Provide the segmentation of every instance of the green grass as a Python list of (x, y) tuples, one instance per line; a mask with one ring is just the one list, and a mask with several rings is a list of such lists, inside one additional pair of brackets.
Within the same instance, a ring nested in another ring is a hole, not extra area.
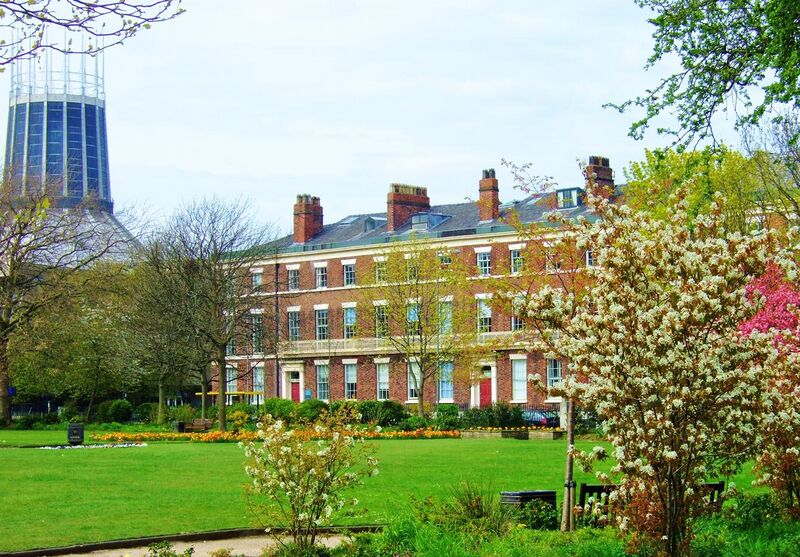
[[(0, 491), (0, 520), (5, 534), (0, 537), (0, 552), (129, 537), (249, 526), (253, 525), (243, 494), (244, 476), (242, 451), (234, 444), (156, 443), (143, 448), (50, 451), (34, 449), (0, 449), (3, 482)], [(368, 513), (356, 521), (362, 523), (381, 523), (409, 504), (409, 497), (445, 496), (463, 480), (490, 485), (495, 490), (556, 489), (562, 495), (565, 442), (559, 441), (461, 440), (375, 441), (381, 471), (354, 494)], [(64, 432), (0, 431), (0, 442), (23, 444), (42, 444), (64, 441)], [(576, 480), (594, 482), (593, 477), (577, 471)], [(596, 442), (578, 442), (581, 449), (593, 446)], [(746, 471), (738, 482), (749, 485)]]

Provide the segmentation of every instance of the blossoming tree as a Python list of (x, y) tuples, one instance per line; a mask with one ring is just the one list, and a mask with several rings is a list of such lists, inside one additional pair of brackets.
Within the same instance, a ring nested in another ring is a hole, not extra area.
[[(330, 522), (332, 518), (346, 507), (357, 505), (357, 499), (345, 497), (347, 491), (360, 484), (363, 477), (376, 475), (378, 463), (361, 439), (353, 436), (353, 424), (359, 421), (354, 409), (345, 406), (338, 412), (324, 416), (315, 426), (313, 435), (319, 439), (312, 442), (301, 432), (288, 429), (283, 421), (266, 416), (264, 422), (258, 424), (260, 442), (241, 444), (248, 460), (245, 470), (252, 480), (249, 492), (266, 500), (263, 510), (265, 523), (271, 526), (287, 527), (297, 551), (304, 554), (315, 546), (319, 527)], [(277, 536), (279, 544), (284, 542)]]
[(800, 307), (800, 292), (786, 277), (784, 272), (776, 265), (770, 265), (766, 273), (748, 285), (747, 290), (751, 297), (763, 299), (763, 303), (758, 312), (740, 327), (743, 333), (776, 331), (775, 349), (779, 352), (774, 373), (774, 379), (769, 388), (770, 400), (770, 412), (766, 413), (762, 428), (763, 442), (754, 469), (757, 475), (757, 483), (771, 487), (794, 516), (800, 517), (800, 321), (796, 310)]
[[(558, 391), (597, 413), (613, 446), (616, 463), (612, 471), (622, 475), (616, 495), (621, 525), (660, 544), (665, 555), (682, 555), (691, 536), (691, 518), (703, 509), (703, 484), (712, 474), (732, 472), (753, 453), (759, 433), (758, 425), (769, 399), (763, 387), (775, 361), (769, 334), (742, 334), (738, 327), (756, 311), (746, 295), (747, 283), (761, 274), (777, 248), (776, 237), (766, 230), (747, 235), (726, 231), (719, 199), (712, 206), (709, 214), (691, 217), (682, 201), (666, 221), (609, 202), (606, 198), (589, 196), (599, 220), (563, 221), (558, 241), (577, 250), (591, 250), (594, 265), (585, 269), (591, 284), (581, 293), (546, 285), (528, 297), (525, 318), (536, 334), (529, 336), (533, 348), (565, 357), (571, 370)], [(602, 450), (581, 457), (599, 457)]]

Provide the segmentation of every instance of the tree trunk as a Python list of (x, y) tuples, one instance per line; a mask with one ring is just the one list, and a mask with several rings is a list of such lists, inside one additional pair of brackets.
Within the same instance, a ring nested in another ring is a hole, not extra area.
[(8, 354), (8, 337), (4, 335), (0, 339), (0, 425), (11, 425), (11, 398), (9, 394), (10, 380)]
[(163, 378), (159, 375), (158, 384), (158, 400), (157, 423), (160, 425), (164, 424), (165, 420), (164, 390), (163, 382)]
[(218, 412), (218, 427), (219, 431), (226, 431), (226, 365), (226, 346), (224, 345), (220, 348), (218, 348), (218, 357), (217, 361), (218, 369), (218, 396), (217, 400)]
[(575, 528), (574, 511), (575, 499), (575, 485), (573, 473), (574, 467), (574, 460), (572, 452), (574, 445), (574, 402), (572, 398), (568, 399), (567, 415), (567, 422), (566, 427), (568, 444), (565, 467), (564, 497), (562, 509), (561, 532), (573, 531)]
[(207, 378), (204, 373), (201, 378), (201, 418), (206, 420), (207, 414), (207, 409), (208, 383)]

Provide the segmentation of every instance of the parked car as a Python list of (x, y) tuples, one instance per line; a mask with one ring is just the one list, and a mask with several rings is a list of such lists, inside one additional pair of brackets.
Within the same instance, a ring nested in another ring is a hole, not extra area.
[(523, 418), (527, 426), (528, 425), (557, 428), (560, 426), (560, 419), (557, 412), (535, 409), (527, 409), (522, 412)]

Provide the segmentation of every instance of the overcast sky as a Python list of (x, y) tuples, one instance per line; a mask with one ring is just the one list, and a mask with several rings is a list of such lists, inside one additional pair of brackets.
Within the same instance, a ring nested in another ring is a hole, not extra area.
[[(398, 182), (427, 186), (433, 204), (457, 202), (476, 197), (481, 168), (497, 168), (502, 201), (520, 197), (499, 159), (534, 163), (535, 172), (552, 176), (564, 186), (582, 183), (575, 159), (597, 154), (609, 157), (619, 182), (629, 161), (641, 159), (645, 147), (662, 145), (667, 141), (654, 135), (639, 143), (626, 136), (634, 115), (601, 108), (604, 102), (626, 100), (654, 84), (657, 76), (642, 69), (652, 46), (647, 14), (630, 0), (491, 1), (439, 0), (393, 2), (361, 1), (186, 0), (187, 14), (153, 28), (105, 54), (106, 84), (112, 195), (118, 208), (135, 208), (163, 216), (195, 196), (242, 196), (251, 201), (259, 216), (289, 230), (295, 193), (320, 195), (327, 223), (351, 214), (384, 210), (389, 183)], [(8, 74), (0, 75), (0, 90), (8, 90)]]

